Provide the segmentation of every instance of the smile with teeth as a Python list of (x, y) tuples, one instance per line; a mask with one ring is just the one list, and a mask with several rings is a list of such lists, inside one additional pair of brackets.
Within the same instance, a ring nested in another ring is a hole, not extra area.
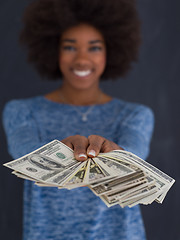
[(74, 72), (74, 74), (80, 77), (85, 77), (89, 75), (92, 71), (90, 70), (82, 70), (84, 71), (77, 70), (72, 71)]

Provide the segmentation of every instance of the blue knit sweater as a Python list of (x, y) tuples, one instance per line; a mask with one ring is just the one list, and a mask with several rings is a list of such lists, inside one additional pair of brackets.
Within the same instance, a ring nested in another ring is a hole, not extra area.
[[(3, 115), (3, 121), (8, 143), (9, 152), (13, 158), (18, 158), (30, 152), (55, 139), (61, 140), (69, 136), (77, 134), (87, 136), (94, 134), (102, 136), (115, 142), (126, 150), (134, 153), (144, 159), (148, 156), (150, 142), (152, 134), (154, 122), (152, 111), (148, 108), (142, 105), (131, 103), (116, 99), (112, 99), (109, 103), (96, 105), (89, 114), (87, 122), (83, 122), (81, 116), (78, 111), (83, 112), (88, 111), (89, 106), (77, 106), (78, 110), (72, 105), (56, 103), (49, 100), (42, 96), (38, 96), (30, 99), (16, 100), (10, 101), (5, 107)], [(145, 240), (145, 233), (143, 223), (139, 207), (127, 208), (122, 209), (119, 205), (109, 208), (96, 196), (86, 187), (71, 190), (59, 189), (51, 187), (39, 187), (27, 180), (24, 185), (24, 240), (124, 240)]]

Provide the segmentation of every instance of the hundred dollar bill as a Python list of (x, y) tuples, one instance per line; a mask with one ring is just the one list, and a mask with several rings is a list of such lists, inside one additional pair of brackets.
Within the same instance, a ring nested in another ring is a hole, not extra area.
[(42, 182), (46, 182), (49, 179), (62, 172), (67, 170), (73, 166), (77, 164), (78, 161), (74, 158), (74, 155), (72, 150), (64, 144), (57, 140), (55, 140), (34, 151), (16, 160), (4, 164), (4, 166), (8, 167), (29, 177), (37, 180)]
[(35, 186), (36, 185), (43, 187), (58, 187), (51, 184), (49, 184), (42, 182), (37, 182), (36, 179), (34, 179), (21, 173), (14, 171), (11, 173), (15, 175), (18, 177), (23, 179), (28, 180), (35, 182)]
[[(112, 195), (114, 196), (119, 194), (119, 192), (129, 190), (130, 188), (130, 190), (137, 186), (138, 185), (140, 185), (140, 183), (134, 183), (132, 184), (127, 185), (129, 186), (125, 185), (120, 186), (122, 185), (120, 185), (117, 189), (116, 187), (112, 187), (111, 190), (108, 190), (101, 193), (98, 193), (100, 189), (98, 185), (98, 191), (97, 188), (93, 189), (91, 189), (95, 195), (99, 196), (106, 195), (108, 197), (109, 195), (113, 196)], [(144, 179), (140, 181), (142, 182), (141, 183), (145, 182), (146, 180)]]
[(69, 188), (70, 189), (81, 186), (85, 186), (88, 185), (93, 182), (96, 181), (109, 179), (110, 176), (115, 174), (114, 173), (113, 170), (109, 168), (104, 168), (97, 163), (98, 159), (96, 158), (92, 159), (88, 159), (83, 165), (82, 168), (81, 168), (69, 178), (65, 181), (64, 186)]
[(93, 182), (97, 182), (102, 180), (103, 178), (103, 180), (113, 177), (110, 175), (112, 174), (108, 172), (107, 169), (104, 168), (97, 163), (97, 158), (92, 158), (94, 159), (90, 159), (90, 161), (88, 177), (89, 180), (86, 179), (85, 181), (87, 182), (88, 180), (88, 184), (92, 184)]
[(112, 200), (108, 200), (106, 196), (107, 195), (103, 195), (99, 196), (104, 203), (105, 203), (107, 207), (111, 207), (119, 204), (119, 200), (114, 200), (114, 199)]
[[(157, 192), (157, 186), (153, 185), (152, 185), (148, 186), (149, 187), (143, 189), (139, 195), (133, 196), (125, 200), (119, 200), (119, 203), (121, 207), (123, 207), (127, 206), (132, 207), (136, 205), (141, 203), (144, 204), (145, 204), (145, 199), (149, 197), (150, 196), (151, 196)], [(146, 203), (147, 205), (147, 200)]]
[(64, 182), (78, 170), (81, 168), (81, 164), (82, 164), (81, 162), (77, 162), (77, 163), (63, 171), (60, 172), (54, 175), (50, 178), (46, 179), (46, 183), (56, 185), (59, 187), (63, 187)]
[[(151, 203), (155, 200), (160, 203), (160, 200), (159, 202), (158, 199), (160, 196), (158, 195), (162, 194), (161, 197), (163, 196), (163, 197), (162, 201), (165, 197), (166, 195), (168, 190), (170, 189), (168, 188), (166, 188), (166, 186), (163, 181), (162, 179), (159, 179), (155, 176), (151, 174), (152, 175), (148, 175), (149, 173), (150, 172), (145, 172), (147, 173), (143, 172), (146, 174), (149, 179), (154, 179), (154, 181), (155, 181), (158, 188), (158, 191), (151, 196), (151, 200), (149, 196), (149, 203)], [(161, 204), (162, 202), (161, 200)]]
[(49, 184), (35, 181), (37, 180), (35, 179), (34, 179), (21, 173), (14, 171), (11, 173), (15, 175), (18, 177), (23, 179), (28, 180), (35, 182), (35, 186), (36, 185), (43, 187), (58, 187), (50, 184)]
[[(143, 173), (140, 169), (133, 165), (123, 161), (118, 161), (115, 159), (111, 159), (100, 157), (98, 157), (97, 162), (101, 167), (108, 168), (112, 169), (114, 175), (117, 175), (113, 180), (111, 179), (105, 181), (98, 184), (91, 185), (91, 188), (98, 194), (96, 191), (96, 190), (101, 189), (102, 191), (103, 187), (105, 190), (107, 187), (119, 188), (122, 183), (126, 181), (128, 182), (132, 180), (132, 178), (135, 179), (137, 179), (145, 175)], [(111, 188), (109, 188), (110, 191)]]
[(102, 184), (108, 183), (110, 180), (114, 180), (117, 179), (117, 176), (113, 176), (108, 178), (103, 180), (103, 179), (97, 181), (99, 182), (94, 182), (90, 184), (91, 185), (89, 186), (93, 188)]
[(135, 165), (141, 169), (146, 173), (152, 178), (155, 180), (159, 188), (159, 193), (157, 193), (157, 202), (158, 200), (161, 204), (164, 198), (164, 195), (161, 194), (164, 192), (168, 193), (167, 192), (171, 187), (174, 184), (175, 180), (169, 176), (147, 162), (137, 156), (136, 155), (126, 151), (118, 150), (114, 150), (114, 151), (104, 154), (101, 155), (107, 157), (114, 159), (126, 161), (130, 163)]
[[(149, 163), (145, 161), (139, 157), (132, 153), (125, 151), (117, 150), (113, 150), (115, 151), (111, 151), (115, 153), (117, 152), (119, 155), (120, 156), (124, 155), (126, 159), (128, 159), (137, 166), (143, 169), (143, 170), (146, 169), (151, 173), (152, 173), (160, 177), (166, 181), (170, 185), (172, 186), (175, 181), (175, 180), (157, 168)], [(116, 156), (117, 158), (117, 155)]]
[(91, 188), (92, 190), (97, 196), (107, 194), (118, 193), (118, 192), (123, 190), (130, 189), (140, 184), (147, 182), (146, 178), (144, 177), (140, 178), (139, 178), (135, 180), (123, 182), (124, 183), (120, 183), (117, 185), (108, 186), (105, 184), (99, 185), (93, 188)]
[[(126, 199), (132, 196), (134, 196), (134, 197), (139, 194), (140, 194), (142, 190), (149, 186), (149, 185), (150, 184), (145, 181), (141, 183), (137, 183), (135, 186), (120, 190), (114, 193), (111, 193), (105, 194), (108, 200), (116, 200), (120, 199), (118, 200)], [(152, 184), (150, 185), (155, 185), (153, 184)]]
[(36, 179), (34, 179), (28, 176), (18, 172), (14, 171), (11, 173), (13, 174), (20, 178), (32, 181), (36, 181)]
[(40, 187), (56, 187), (58, 186), (50, 184), (39, 182), (35, 182), (35, 186), (36, 185)]
[[(128, 175), (136, 172), (139, 171), (139, 168), (133, 164), (129, 163), (129, 162), (118, 159), (118, 160), (115, 158), (111, 158), (111, 159), (107, 157), (107, 158), (100, 155), (99, 157), (98, 155), (98, 160), (99, 164), (104, 165), (102, 166), (107, 167), (111, 169), (119, 177), (128, 176)], [(99, 161), (100, 160), (102, 161)]]
[(83, 186), (85, 185), (84, 180), (86, 176), (88, 171), (89, 171), (89, 167), (90, 161), (88, 160), (89, 161), (82, 162), (80, 166), (80, 169), (76, 170), (78, 171), (73, 172), (73, 173), (70, 177), (69, 176), (63, 184), (64, 187), (70, 189), (72, 189), (78, 187)]
[(141, 171), (135, 174), (133, 173), (132, 175), (128, 175), (129, 177), (128, 179), (126, 176), (119, 178), (117, 177), (113, 179), (111, 179), (106, 182), (102, 182), (102, 183), (98, 185), (93, 185), (92, 183), (91, 188), (96, 192), (97, 196), (99, 194), (103, 194), (105, 192), (110, 190), (114, 188), (117, 188), (128, 185), (137, 181), (140, 179), (145, 177), (144, 173)]
[(139, 179), (144, 178), (147, 176), (142, 172), (144, 171), (139, 170), (141, 171), (138, 171), (135, 173), (130, 174), (130, 175), (122, 177), (118, 178), (120, 177), (116, 177), (116, 178), (109, 181), (105, 183), (103, 183), (105, 189), (108, 189), (114, 186), (118, 186), (123, 184), (125, 185), (135, 181), (139, 181)]
[(148, 189), (149, 186), (155, 186), (157, 191), (158, 189), (158, 188), (155, 184), (155, 182), (152, 182), (152, 184), (150, 184), (146, 182), (143, 183), (138, 185), (131, 190), (130, 191), (128, 190), (121, 194), (116, 197), (117, 199), (122, 200), (122, 201), (126, 199), (126, 200), (130, 198), (135, 198), (140, 195), (143, 194), (145, 189)]
[(161, 203), (162, 203), (166, 196), (168, 191), (170, 190), (168, 189), (161, 194), (160, 195), (158, 194), (156, 199), (155, 200), (156, 202)]

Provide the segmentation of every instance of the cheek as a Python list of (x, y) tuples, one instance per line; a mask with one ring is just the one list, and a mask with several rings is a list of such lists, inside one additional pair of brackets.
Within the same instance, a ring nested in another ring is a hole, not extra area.
[(104, 70), (106, 66), (106, 56), (102, 56), (99, 60), (98, 62), (100, 63), (98, 64), (100, 69), (102, 70), (100, 71), (104, 71)]
[(59, 64), (68, 64), (66, 63), (70, 62), (71, 58), (72, 58), (72, 54), (67, 54), (66, 52), (60, 51), (59, 56)]
[(69, 64), (68, 58), (64, 56), (59, 56), (59, 67), (62, 72)]

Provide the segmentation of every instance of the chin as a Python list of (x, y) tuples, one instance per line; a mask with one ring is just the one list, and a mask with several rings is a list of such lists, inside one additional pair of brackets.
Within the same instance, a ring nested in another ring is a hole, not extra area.
[(77, 86), (73, 86), (74, 89), (81, 90), (87, 90), (92, 88), (92, 85), (85, 85), (81, 84), (80, 86), (75, 85)]
[(87, 79), (81, 79), (74, 81), (72, 84), (73, 87), (77, 89), (81, 90), (85, 89), (84, 90), (94, 87), (98, 86), (97, 85), (97, 81), (94, 82)]

